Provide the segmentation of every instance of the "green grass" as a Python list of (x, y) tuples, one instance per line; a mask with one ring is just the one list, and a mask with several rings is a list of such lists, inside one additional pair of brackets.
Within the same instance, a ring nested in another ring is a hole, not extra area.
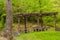
[(16, 40), (60, 40), (60, 32), (54, 31), (49, 31), (51, 32), (46, 31), (44, 32), (35, 32), (24, 34), (19, 35), (21, 36), (16, 37)]

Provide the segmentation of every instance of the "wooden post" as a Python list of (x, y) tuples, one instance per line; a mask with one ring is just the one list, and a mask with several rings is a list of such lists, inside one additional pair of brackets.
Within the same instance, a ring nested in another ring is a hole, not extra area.
[(18, 32), (20, 32), (20, 18), (18, 18)]
[(40, 23), (39, 22), (39, 17), (37, 20), (38, 27)]
[(42, 32), (43, 27), (43, 23), (42, 16), (40, 16), (40, 22), (41, 30)]
[(25, 29), (25, 33), (27, 33), (27, 18), (28, 17), (24, 16), (24, 21)]
[(12, 12), (12, 5), (11, 1), (13, 0), (6, 0), (6, 23), (4, 33), (4, 37), (8, 39), (9, 40), (13, 40), (12, 31), (12, 23), (13, 19)]
[(39, 17), (37, 20), (38, 30), (36, 31), (40, 31), (40, 27), (39, 24), (40, 26)]
[(56, 15), (54, 13), (54, 28), (56, 28)]

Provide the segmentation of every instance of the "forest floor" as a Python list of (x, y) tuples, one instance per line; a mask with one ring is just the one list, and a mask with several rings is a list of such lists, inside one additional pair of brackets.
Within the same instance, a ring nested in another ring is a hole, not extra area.
[(23, 34), (20, 34), (20, 36), (18, 36), (17, 35), (16, 40), (60, 40), (60, 32), (58, 31), (59, 32), (55, 31), (44, 31), (42, 32), (35, 32)]
[(0, 40), (8, 40), (6, 38), (2, 37), (0, 37)]

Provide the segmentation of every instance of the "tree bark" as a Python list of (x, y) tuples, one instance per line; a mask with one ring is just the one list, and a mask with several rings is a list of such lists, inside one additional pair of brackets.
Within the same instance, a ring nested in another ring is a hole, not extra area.
[(12, 12), (12, 5), (11, 1), (13, 0), (6, 0), (6, 22), (5, 26), (4, 37), (5, 37), (9, 40), (13, 40), (12, 31), (12, 23), (13, 19)]

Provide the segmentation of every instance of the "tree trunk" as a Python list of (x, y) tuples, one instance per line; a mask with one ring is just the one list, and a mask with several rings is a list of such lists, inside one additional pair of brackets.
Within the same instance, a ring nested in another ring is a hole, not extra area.
[(20, 28), (20, 18), (18, 18), (18, 30), (19, 34), (21, 29)]
[(56, 15), (54, 15), (54, 29), (56, 29)]
[(11, 1), (13, 0), (6, 0), (6, 22), (4, 34), (4, 37), (8, 38), (8, 40), (12, 40), (13, 36), (12, 35), (12, 19), (13, 21), (12, 12), (12, 5)]
[(41, 15), (40, 18), (40, 22), (41, 30), (42, 32), (43, 24), (43, 20)]

